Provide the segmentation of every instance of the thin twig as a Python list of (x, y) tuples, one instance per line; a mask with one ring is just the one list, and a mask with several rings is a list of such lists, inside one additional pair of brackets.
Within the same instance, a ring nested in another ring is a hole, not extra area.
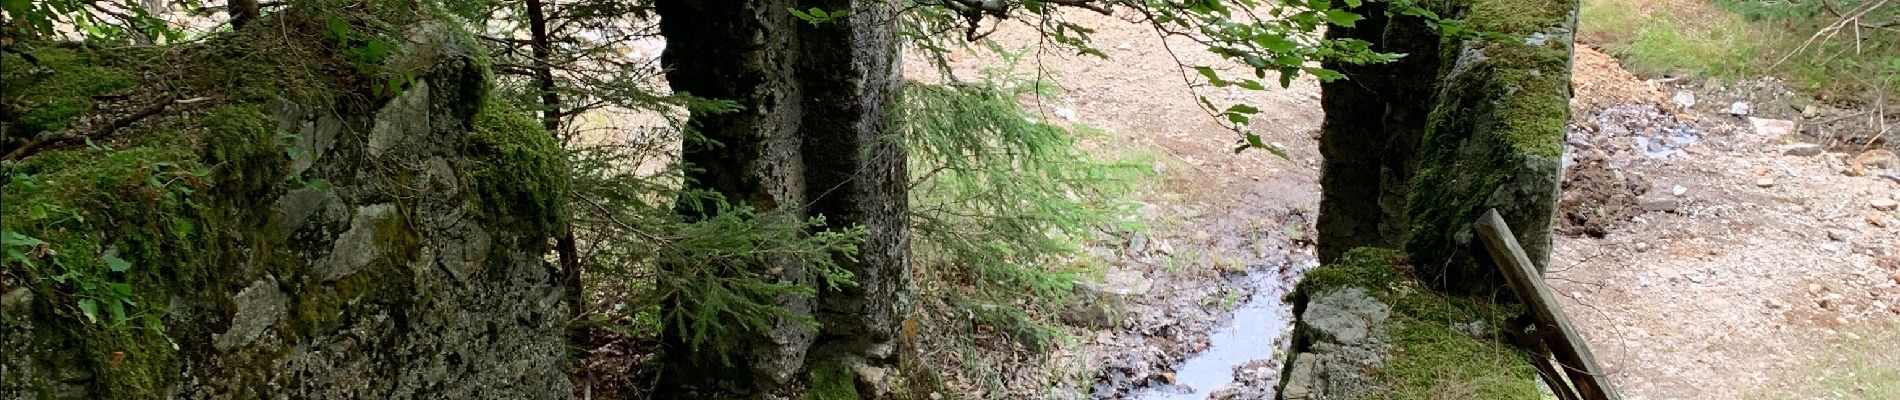
[(82, 140), (99, 140), (122, 128), (126, 127), (143, 119), (159, 114), (173, 104), (191, 104), (203, 101), (206, 98), (198, 98), (174, 101), (175, 95), (168, 95), (155, 102), (134, 112), (88, 130), (69, 128), (50, 135), (42, 136), (13, 150), (0, 159), (7, 161), (17, 161), (38, 153), (53, 145)]

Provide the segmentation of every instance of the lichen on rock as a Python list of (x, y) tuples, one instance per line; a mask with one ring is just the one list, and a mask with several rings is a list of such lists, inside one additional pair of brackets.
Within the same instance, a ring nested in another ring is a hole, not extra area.
[[(103, 91), (131, 91), (136, 102), (162, 89), (197, 100), (124, 127), (91, 146), (64, 146), (4, 164), (0, 228), (8, 237), (0, 294), (8, 350), (1, 358), (0, 399), (302, 398), (501, 398), (556, 399), (569, 397), (563, 334), (567, 313), (557, 274), (546, 259), (565, 181), (549, 134), (536, 128), (495, 129), (480, 116), (521, 113), (488, 98), (491, 77), (472, 37), (433, 16), (395, 20), (360, 14), (326, 19), (321, 10), (300, 3), (246, 29), (154, 54), (163, 65), (143, 65), (100, 55), (82, 44), (25, 43), (49, 71), (35, 77), (0, 76), (5, 92), (40, 87), (72, 88), (89, 98)], [(400, 46), (377, 68), (357, 68), (322, 31), (326, 20), (346, 21), (359, 34), (389, 38)], [(103, 88), (45, 81), (82, 75), (145, 77)], [(1, 114), (6, 131), (41, 133), (62, 123)], [(66, 125), (121, 105), (75, 105)]]

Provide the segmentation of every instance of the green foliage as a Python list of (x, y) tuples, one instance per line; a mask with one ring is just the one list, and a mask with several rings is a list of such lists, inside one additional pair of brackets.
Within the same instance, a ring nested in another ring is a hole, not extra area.
[(44, 37), (52, 37), (62, 33), (56, 28), (69, 25), (75, 32), (94, 40), (123, 41), (129, 39), (145, 42), (164, 41), (175, 42), (183, 39), (183, 33), (152, 14), (140, 0), (105, 1), (65, 0), (0, 0), (0, 11), (4, 11), (5, 18), (0, 18), (0, 25), (20, 21), (33, 34)]
[[(1879, 8), (1865, 9), (1875, 3), (1863, 0), (1811, 1), (1794, 2), (1786, 1), (1720, 0), (1713, 5), (1703, 4), (1654, 8), (1635, 0), (1584, 0), (1579, 37), (1599, 45), (1625, 61), (1625, 66), (1641, 75), (1673, 74), (1732, 79), (1751, 79), (1764, 75), (1778, 76), (1821, 97), (1869, 103), (1900, 95), (1900, 29), (1871, 27), (1900, 22), (1900, 4), (1889, 3)], [(1842, 22), (1840, 16), (1861, 15), (1859, 20)]]
[(1043, 307), (1068, 295), (1077, 276), (1077, 270), (1051, 267), (1079, 255), (1078, 243), (1098, 229), (1133, 229), (1132, 210), (1123, 198), (1144, 171), (1134, 164), (1101, 161), (1077, 149), (1072, 133), (1022, 109), (1016, 97), (1028, 94), (1034, 87), (1017, 82), (1001, 86), (908, 84), (898, 119), (909, 143), (910, 169), (917, 176), (911, 188), (913, 256), (928, 277), (957, 287), (968, 288), (965, 306), (978, 316), (993, 316), (987, 322), (1036, 347), (1048, 335), (1021, 326), (1021, 310), (989, 310), (981, 307)]
[[(573, 225), (584, 247), (587, 286), (619, 301), (605, 318), (629, 331), (654, 333), (663, 327), (680, 333), (684, 342), (709, 358), (725, 360), (753, 344), (746, 339), (771, 330), (783, 319), (815, 325), (809, 316), (793, 314), (781, 306), (781, 299), (809, 299), (819, 287), (835, 288), (854, 284), (849, 273), (836, 264), (831, 254), (854, 254), (865, 233), (859, 228), (813, 232), (824, 225), (821, 219), (802, 220), (782, 212), (763, 212), (725, 202), (714, 193), (682, 189), (681, 165), (664, 155), (668, 148), (664, 143), (679, 136), (656, 134), (641, 141), (577, 147), (568, 151)], [(780, 269), (788, 265), (803, 265), (805, 278), (790, 277)], [(708, 204), (710, 209), (675, 210), (674, 204), (693, 206)], [(692, 220), (682, 215), (704, 216)]]

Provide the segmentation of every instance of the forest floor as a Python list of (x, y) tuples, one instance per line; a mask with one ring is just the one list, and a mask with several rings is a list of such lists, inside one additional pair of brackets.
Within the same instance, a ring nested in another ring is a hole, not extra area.
[[(1632, 399), (1891, 398), (1900, 364), (1900, 341), (1900, 216), (1891, 208), (1900, 187), (1891, 153), (1825, 146), (1819, 153), (1789, 146), (1799, 141), (1828, 142), (1791, 133), (1760, 134), (1749, 120), (1725, 112), (1735, 101), (1748, 102), (1755, 116), (1821, 126), (1852, 111), (1795, 109), (1799, 95), (1772, 79), (1723, 84), (1643, 81), (1625, 70), (1613, 58), (1579, 46), (1564, 229), (1553, 254), (1550, 279), (1612, 378)], [(1032, 74), (1039, 65), (1061, 89), (1057, 95), (1025, 101), (1051, 118), (1101, 129), (1107, 133), (1088, 140), (1089, 148), (1106, 153), (1151, 155), (1162, 182), (1141, 193), (1148, 232), (1094, 243), (1093, 253), (1109, 264), (1096, 285), (1129, 298), (1128, 315), (1118, 328), (1086, 332), (1050, 356), (992, 355), (998, 367), (984, 377), (951, 377), (951, 383), (999, 398), (1073, 398), (1077, 392), (1119, 396), (1134, 387), (1174, 383), (1173, 367), (1209, 344), (1208, 335), (1230, 318), (1235, 304), (1256, 295), (1273, 295), (1314, 263), (1307, 234), (1318, 203), (1316, 131), (1321, 118), (1316, 82), (1298, 79), (1290, 88), (1255, 91), (1203, 88), (1199, 94), (1219, 102), (1244, 102), (1265, 109), (1252, 126), (1265, 140), (1285, 146), (1290, 157), (1283, 160), (1264, 151), (1232, 152), (1237, 136), (1200, 110), (1176, 63), (1225, 65), (1189, 42), (1164, 41), (1139, 25), (1094, 15), (1074, 15), (1099, 31), (1090, 36), (1109, 59), (1072, 55), (1051, 47), (1025, 55), (1017, 71)], [(1034, 47), (1039, 36), (1029, 27), (1010, 23), (991, 37), (1008, 48)], [(955, 53), (950, 60), (962, 76), (1002, 63), (989, 53)], [(1251, 385), (1271, 388), (1280, 353), (1243, 368), (1269, 372)], [(1679, 90), (1701, 99), (1689, 108), (1675, 102)], [(928, 72), (924, 60), (907, 60), (911, 75)], [(1095, 382), (1092, 388), (1071, 387), (1075, 378)], [(1259, 339), (1280, 341), (1275, 327)]]

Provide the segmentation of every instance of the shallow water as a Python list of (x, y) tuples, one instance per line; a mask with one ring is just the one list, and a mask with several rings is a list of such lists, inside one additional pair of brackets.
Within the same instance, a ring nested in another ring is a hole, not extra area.
[(1277, 357), (1279, 336), (1290, 327), (1290, 310), (1282, 301), (1286, 284), (1266, 274), (1259, 274), (1254, 277), (1258, 283), (1256, 292), (1246, 303), (1235, 309), (1233, 320), (1210, 335), (1210, 346), (1202, 352), (1192, 356), (1175, 369), (1176, 384), (1139, 389), (1129, 395), (1128, 399), (1149, 400), (1203, 400), (1210, 394), (1234, 381), (1233, 367), (1252, 361)]

